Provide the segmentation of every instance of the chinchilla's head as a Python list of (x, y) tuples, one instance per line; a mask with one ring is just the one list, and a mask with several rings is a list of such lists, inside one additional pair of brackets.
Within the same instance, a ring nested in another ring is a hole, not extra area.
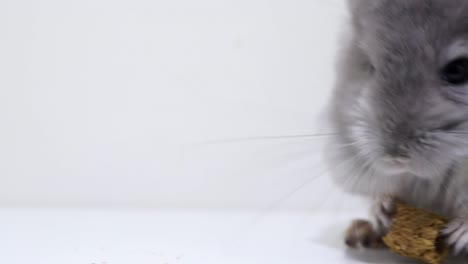
[(334, 140), (334, 167), (342, 167), (341, 173), (363, 175), (368, 174), (401, 175), (406, 173), (429, 179), (438, 177), (468, 154), (468, 0), (349, 0), (352, 23), (351, 35), (339, 62), (338, 81), (332, 101), (332, 121), (338, 135)]

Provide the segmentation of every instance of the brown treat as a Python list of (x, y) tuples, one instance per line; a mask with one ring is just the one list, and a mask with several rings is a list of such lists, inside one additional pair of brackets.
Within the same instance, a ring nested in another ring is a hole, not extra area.
[(420, 260), (430, 264), (441, 264), (448, 254), (448, 248), (439, 240), (440, 230), (446, 226), (447, 220), (437, 214), (421, 209), (411, 207), (401, 203), (396, 203), (396, 213), (393, 226), (387, 235), (383, 239), (384, 243), (394, 252), (400, 255)]

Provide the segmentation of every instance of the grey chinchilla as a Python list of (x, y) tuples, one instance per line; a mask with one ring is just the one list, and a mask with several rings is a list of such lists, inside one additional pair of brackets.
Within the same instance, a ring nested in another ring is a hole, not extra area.
[(398, 200), (443, 214), (453, 220), (444, 231), (447, 243), (453, 246), (455, 254), (468, 250), (468, 47), (468, 0), (348, 0), (350, 15), (349, 26), (343, 35), (342, 48), (337, 65), (337, 80), (330, 106), (330, 119), (336, 136), (330, 142), (327, 155), (332, 176), (335, 182), (349, 192), (366, 196), (373, 200), (373, 234), (362, 234), (353, 225), (346, 241), (351, 246), (370, 246), (386, 232), (392, 223), (393, 201)]

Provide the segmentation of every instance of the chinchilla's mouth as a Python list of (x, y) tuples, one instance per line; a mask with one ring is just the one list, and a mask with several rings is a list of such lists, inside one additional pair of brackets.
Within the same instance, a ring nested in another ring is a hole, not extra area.
[(399, 174), (407, 172), (410, 172), (411, 168), (409, 163), (405, 162), (394, 161), (390, 161), (387, 159), (382, 159), (378, 161), (376, 165), (385, 173), (390, 174)]

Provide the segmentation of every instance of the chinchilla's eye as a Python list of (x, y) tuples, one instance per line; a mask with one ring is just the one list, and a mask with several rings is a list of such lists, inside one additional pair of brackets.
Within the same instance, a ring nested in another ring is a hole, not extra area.
[(462, 120), (454, 120), (456, 121), (451, 121), (444, 124), (439, 127), (438, 130), (444, 131), (448, 131), (456, 129), (458, 127), (464, 123), (464, 121)]
[(451, 62), (445, 66), (442, 70), (441, 74), (441, 78), (445, 81), (453, 85), (460, 85), (465, 83), (468, 82), (468, 58), (460, 58)]

